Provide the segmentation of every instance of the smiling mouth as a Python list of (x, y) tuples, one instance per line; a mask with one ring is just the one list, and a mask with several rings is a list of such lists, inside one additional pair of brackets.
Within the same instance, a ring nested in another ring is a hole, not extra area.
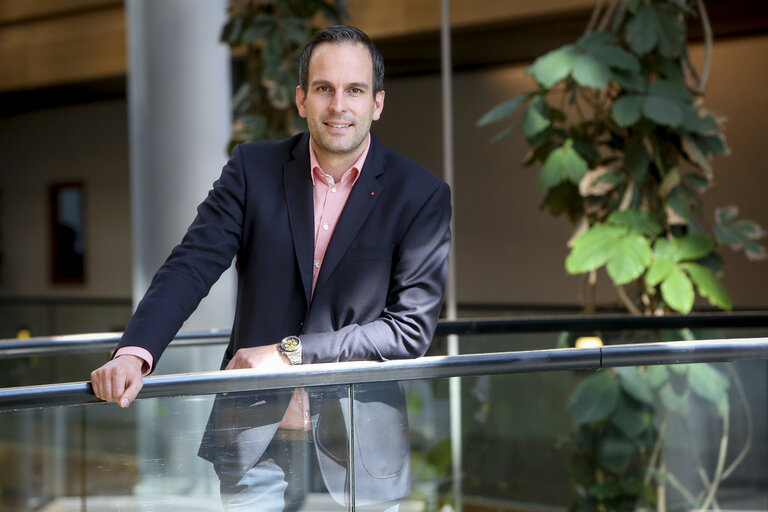
[(325, 122), (326, 125), (332, 128), (338, 128), (338, 129), (351, 127), (353, 125), (350, 123), (343, 123)]

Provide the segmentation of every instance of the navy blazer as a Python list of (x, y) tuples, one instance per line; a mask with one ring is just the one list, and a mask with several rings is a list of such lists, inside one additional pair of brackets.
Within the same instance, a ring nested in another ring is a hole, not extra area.
[[(311, 296), (314, 243), (314, 216), (308, 133), (303, 133), (281, 141), (261, 141), (237, 146), (185, 236), (154, 277), (127, 328), (118, 347), (133, 345), (148, 349), (156, 362), (185, 320), (235, 257), (238, 274), (237, 303), (231, 338), (222, 362), (223, 369), (237, 349), (277, 343), (286, 335), (301, 335), (304, 363), (366, 360), (381, 361), (422, 356), (429, 346), (442, 305), (450, 240), (450, 188), (420, 165), (383, 146), (372, 134), (368, 156), (340, 217), (324, 257), (314, 292)], [(362, 431), (355, 431), (363, 474), (355, 473), (359, 498), (365, 495), (366, 479), (371, 479), (371, 501), (399, 498), (408, 484), (408, 445), (404, 398), (398, 384), (369, 386), (355, 402)], [(242, 398), (251, 404), (266, 403), (254, 414), (254, 407), (232, 407), (238, 398), (218, 397), (200, 453), (221, 469), (226, 466), (243, 472), (261, 456), (285, 411), (291, 393), (277, 392)], [(344, 488), (342, 466), (327, 465), (339, 460), (332, 447), (323, 448), (323, 439), (323, 416), (346, 425), (345, 397), (329, 393), (310, 393), (313, 426), (326, 484), (337, 498)], [(399, 489), (380, 497), (381, 486), (388, 479)]]

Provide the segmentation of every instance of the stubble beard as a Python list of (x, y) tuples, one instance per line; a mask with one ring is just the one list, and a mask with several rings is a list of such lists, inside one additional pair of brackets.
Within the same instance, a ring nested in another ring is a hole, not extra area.
[(319, 150), (336, 155), (346, 155), (356, 152), (362, 146), (366, 139), (368, 130), (358, 131), (358, 125), (353, 123), (353, 132), (350, 139), (342, 138), (338, 140), (332, 135), (328, 135), (321, 132), (319, 136), (313, 137), (314, 143)]

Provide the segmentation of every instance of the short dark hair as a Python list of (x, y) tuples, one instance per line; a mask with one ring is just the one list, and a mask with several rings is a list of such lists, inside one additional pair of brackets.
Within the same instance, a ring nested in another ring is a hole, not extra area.
[(347, 43), (364, 45), (369, 51), (373, 65), (373, 95), (383, 90), (384, 64), (382, 55), (366, 34), (355, 27), (344, 25), (334, 25), (323, 29), (315, 33), (307, 42), (300, 57), (299, 72), (300, 85), (306, 93), (308, 86), (308, 71), (311, 54), (319, 44), (329, 42), (338, 44)]

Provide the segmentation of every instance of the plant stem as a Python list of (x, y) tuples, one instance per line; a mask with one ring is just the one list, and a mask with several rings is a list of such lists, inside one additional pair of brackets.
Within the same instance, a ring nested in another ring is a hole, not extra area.
[(604, 5), (606, 0), (600, 0), (591, 15), (589, 22), (586, 27), (583, 35), (587, 35), (593, 31), (596, 25), (600, 15), (600, 11), (601, 11)]
[(659, 469), (664, 478), (659, 479), (657, 483), (657, 512), (666, 512), (666, 476), (667, 472), (666, 461), (662, 454), (660, 466)]
[(681, 484), (674, 474), (670, 472), (665, 474), (665, 477), (674, 488), (686, 499), (693, 505), (697, 500), (686, 487)]
[(713, 36), (711, 26), (703, 0), (697, 0), (700, 17), (702, 21), (702, 25), (705, 41), (706, 52), (705, 55), (705, 60), (700, 77), (698, 91), (702, 94), (705, 92), (712, 59)]
[(728, 367), (734, 382), (741, 401), (744, 407), (747, 425), (747, 438), (742, 449), (739, 454), (725, 471), (723, 471), (722, 478), (724, 481), (730, 475), (741, 462), (749, 451), (752, 443), (754, 426), (753, 423), (753, 417), (749, 403), (746, 396), (742, 382), (733, 368), (733, 364), (729, 364)]
[(729, 433), (729, 414), (726, 414), (723, 419), (723, 433), (721, 437), (717, 463), (715, 472), (705, 500), (699, 510), (705, 510), (710, 507), (715, 497), (719, 484), (722, 480), (723, 467), (725, 463)]
[(614, 12), (617, 5), (618, 0), (612, 0), (611, 4), (607, 7), (597, 28), (602, 31), (606, 29)]
[(663, 411), (663, 418), (659, 430), (657, 439), (655, 443), (650, 457), (648, 463), (648, 470), (644, 478), (644, 485), (649, 485), (653, 472), (653, 470), (660, 456), (663, 445), (663, 440), (667, 429), (668, 411)]
[(627, 294), (623, 286), (619, 285), (616, 285), (615, 288), (619, 297), (624, 305), (630, 312), (633, 316), (642, 316), (642, 313), (637, 307)]

